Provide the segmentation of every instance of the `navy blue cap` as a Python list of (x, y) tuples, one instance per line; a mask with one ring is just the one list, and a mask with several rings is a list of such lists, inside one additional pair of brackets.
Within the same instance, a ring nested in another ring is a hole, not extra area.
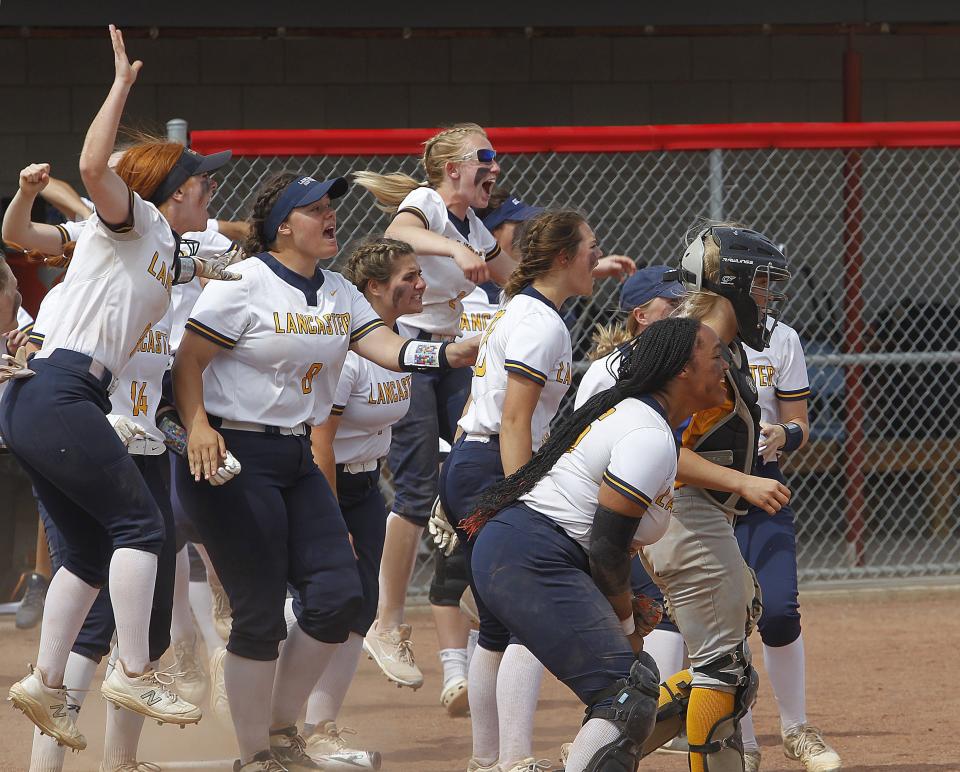
[(620, 297), (620, 310), (625, 311), (630, 311), (656, 298), (677, 299), (682, 297), (685, 293), (683, 285), (677, 281), (664, 281), (664, 273), (671, 270), (667, 265), (653, 265), (639, 270), (627, 279), (622, 286)]
[(278, 229), (293, 209), (311, 204), (321, 199), (324, 195), (328, 195), (332, 199), (339, 198), (347, 192), (348, 184), (344, 178), (336, 178), (320, 181), (308, 176), (304, 176), (291, 181), (284, 189), (271, 209), (264, 222), (263, 233), (265, 244), (271, 244), (276, 240)]
[(481, 222), (491, 232), (505, 222), (521, 222), (532, 218), (542, 212), (542, 208), (525, 204), (519, 198), (511, 197), (504, 201), (501, 205), (486, 215)]
[(178, 160), (150, 197), (150, 202), (158, 206), (168, 199), (181, 186), (192, 176), (217, 170), (229, 161), (232, 156), (232, 151), (226, 150), (204, 156), (188, 148), (184, 148)]

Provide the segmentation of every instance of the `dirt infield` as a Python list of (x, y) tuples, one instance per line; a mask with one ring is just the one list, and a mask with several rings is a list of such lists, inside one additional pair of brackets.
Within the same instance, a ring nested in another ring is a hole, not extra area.
[[(960, 590), (935, 589), (922, 592), (868, 592), (855, 594), (810, 596), (803, 600), (804, 638), (807, 652), (809, 720), (821, 727), (840, 753), (848, 771), (921, 772), (960, 770), (960, 715), (951, 672), (956, 672), (954, 651), (960, 638)], [(383, 772), (453, 772), (464, 769), (470, 752), (468, 719), (448, 719), (438, 704), (440, 671), (431, 617), (419, 611), (411, 615), (417, 656), (425, 675), (425, 687), (416, 693), (391, 687), (365, 658), (349, 695), (340, 723), (358, 729), (357, 746), (380, 750), (384, 756)], [(186, 761), (223, 759), (233, 754), (231, 738), (211, 717), (188, 729), (147, 725), (140, 756), (149, 761), (180, 761), (174, 769), (210, 769), (215, 767), (184, 765)], [(556, 762), (559, 746), (575, 734), (582, 710), (561, 684), (546, 677), (536, 724), (536, 752)], [(0, 618), (0, 686), (4, 695), (9, 684), (24, 673), (25, 664), (35, 657), (39, 633), (15, 631), (11, 617)], [(28, 770), (32, 726), (7, 705), (0, 707), (0, 770)], [(763, 750), (763, 772), (797, 770), (800, 766), (786, 760), (780, 752), (775, 703), (767, 681), (762, 682), (755, 722)], [(91, 694), (79, 722), (91, 745), (85, 752), (69, 756), (65, 769), (97, 772), (103, 740), (104, 704), (97, 694)], [(680, 772), (688, 768), (683, 757), (656, 754), (642, 763), (640, 769)], [(759, 651), (759, 639), (753, 638), (754, 651)], [(763, 678), (762, 655), (757, 664)]]

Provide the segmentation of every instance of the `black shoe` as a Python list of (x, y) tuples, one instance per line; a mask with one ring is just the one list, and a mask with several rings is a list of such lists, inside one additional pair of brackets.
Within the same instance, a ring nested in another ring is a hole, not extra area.
[(15, 624), (18, 629), (30, 629), (38, 625), (42, 619), (45, 597), (50, 582), (42, 575), (35, 572), (23, 575), (20, 583), (25, 587), (23, 596), (16, 612)]
[(235, 761), (233, 767), (234, 772), (289, 772), (286, 768), (278, 762), (270, 751), (266, 750), (258, 753), (254, 755), (250, 762), (242, 765), (240, 760)]
[(290, 772), (303, 772), (313, 770), (323, 770), (321, 766), (310, 758), (305, 751), (305, 742), (298, 732), (296, 726), (290, 726), (280, 729), (270, 731), (270, 738), (271, 750), (278, 761)]

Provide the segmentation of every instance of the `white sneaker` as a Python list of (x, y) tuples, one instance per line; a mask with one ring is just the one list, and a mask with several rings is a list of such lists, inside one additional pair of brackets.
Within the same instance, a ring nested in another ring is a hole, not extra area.
[(226, 642), (229, 638), (232, 626), (232, 610), (226, 593), (222, 585), (218, 582), (208, 582), (212, 593), (212, 615), (215, 628), (219, 636)]
[(20, 710), (37, 726), (41, 733), (51, 736), (57, 743), (78, 751), (85, 749), (87, 745), (85, 737), (76, 728), (74, 711), (70, 710), (68, 691), (67, 687), (53, 688), (49, 687), (44, 683), (40, 669), (31, 667), (31, 673), (10, 687), (8, 699), (16, 709)]
[(744, 750), (744, 772), (759, 772), (761, 764), (761, 752), (758, 750)]
[(122, 763), (117, 766), (108, 767), (104, 762), (100, 767), (100, 772), (162, 772), (162, 768), (159, 765), (148, 762), (131, 761)]
[(289, 770), (273, 757), (271, 751), (267, 750), (256, 753), (251, 760), (245, 764), (241, 764), (240, 759), (235, 761), (233, 767), (233, 772), (289, 772)]
[(313, 734), (307, 739), (306, 746), (307, 754), (325, 770), (380, 770), (382, 762), (381, 754), (376, 751), (368, 751), (348, 748), (343, 734), (356, 734), (356, 731), (348, 727), (338, 728), (335, 722), (328, 721), (316, 727)]
[(440, 700), (441, 704), (446, 710), (449, 716), (454, 717), (466, 716), (469, 711), (469, 706), (467, 686), (468, 683), (465, 677), (460, 676), (450, 681), (451, 682), (442, 689)]
[(210, 660), (209, 674), (210, 682), (210, 707), (221, 726), (231, 732), (234, 728), (224, 681), (224, 661), (227, 651), (224, 647), (216, 649)]
[(565, 768), (573, 743), (571, 742), (561, 744), (559, 756), (561, 765)]
[(503, 772), (549, 772), (553, 769), (552, 764), (548, 759), (536, 759), (531, 756), (516, 763), (508, 769), (503, 769)]
[(175, 674), (177, 691), (183, 699), (196, 705), (201, 704), (206, 697), (208, 686), (208, 680), (201, 661), (196, 652), (196, 638), (193, 642), (179, 641), (173, 644), (175, 661), (172, 667)]
[(412, 646), (410, 639), (411, 627), (405, 623), (392, 630), (384, 631), (377, 630), (375, 625), (370, 629), (364, 639), (363, 647), (368, 655), (380, 668), (388, 679), (400, 686), (408, 686), (416, 690), (423, 685), (423, 675), (415, 663)]
[(834, 772), (842, 768), (840, 757), (834, 749), (826, 744), (819, 729), (810, 725), (801, 725), (782, 735), (785, 756), (789, 759), (800, 761), (807, 772)]
[(482, 763), (475, 758), (471, 758), (468, 763), (467, 772), (503, 772), (495, 760), (492, 765), (486, 765)]
[(174, 680), (167, 672), (150, 669), (140, 676), (129, 676), (125, 671), (122, 661), (118, 661), (117, 665), (101, 685), (101, 695), (118, 708), (124, 708), (156, 720), (160, 723), (176, 723), (182, 727), (187, 724), (199, 722), (202, 716), (201, 710), (193, 704), (182, 699), (174, 692), (169, 689)]

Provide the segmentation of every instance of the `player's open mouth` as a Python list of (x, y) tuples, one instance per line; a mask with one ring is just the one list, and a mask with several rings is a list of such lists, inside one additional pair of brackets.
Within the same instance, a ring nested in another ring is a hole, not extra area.
[(323, 231), (324, 237), (330, 240), (335, 240), (335, 226), (331, 226), (327, 228)]
[(481, 185), (482, 190), (487, 196), (491, 196), (495, 181), (493, 178), (487, 178)]

